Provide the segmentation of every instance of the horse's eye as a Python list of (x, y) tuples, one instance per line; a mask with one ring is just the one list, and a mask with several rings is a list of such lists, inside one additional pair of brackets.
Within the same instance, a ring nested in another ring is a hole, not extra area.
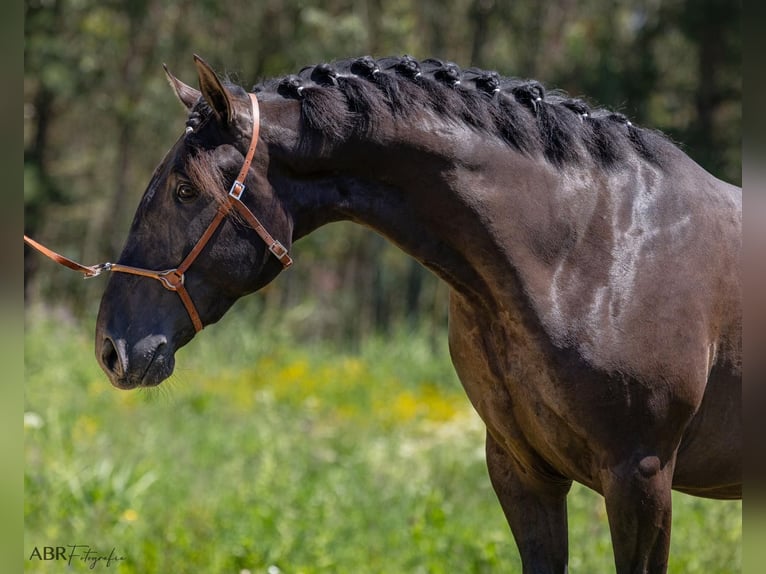
[(197, 198), (198, 194), (197, 190), (193, 187), (187, 184), (182, 184), (177, 187), (176, 192), (176, 196), (179, 201), (183, 203), (190, 202)]

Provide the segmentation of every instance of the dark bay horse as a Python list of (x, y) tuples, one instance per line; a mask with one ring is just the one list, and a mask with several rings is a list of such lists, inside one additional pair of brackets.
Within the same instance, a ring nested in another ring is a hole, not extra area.
[(544, 89), (540, 84), (432, 60), (418, 61), (408, 56), (376, 60), (366, 57), (305, 68), (297, 74), (260, 83), (252, 92), (222, 80), (196, 56), (199, 91), (168, 74), (169, 82), (189, 113), (185, 131), (156, 169), (137, 211), (127, 242), (101, 302), (96, 335), (96, 356), (114, 385), (123, 389), (156, 385), (172, 374), (175, 353), (204, 326), (218, 321), (236, 300), (270, 283), (290, 261), (291, 243), (330, 221), (351, 220), (378, 231), (450, 285), (449, 341), (452, 360), (470, 400), (486, 424), (486, 454), (490, 477), (518, 545), (525, 573), (566, 573), (568, 552), (566, 498), (573, 479), (604, 495), (618, 573), (666, 572), (671, 528), (671, 489), (709, 498), (741, 498), (741, 190), (713, 177), (661, 135), (634, 125), (624, 117)]

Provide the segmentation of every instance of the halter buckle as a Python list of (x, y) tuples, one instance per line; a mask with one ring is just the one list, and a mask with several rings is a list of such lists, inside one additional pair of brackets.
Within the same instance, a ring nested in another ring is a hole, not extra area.
[(275, 239), (274, 242), (268, 246), (269, 251), (282, 263), (284, 268), (289, 267), (292, 263), (292, 258), (288, 254), (288, 250), (282, 243)]
[(180, 287), (184, 285), (185, 277), (184, 273), (178, 273), (178, 269), (170, 269), (156, 274), (156, 278), (160, 281), (165, 288), (172, 291), (177, 291)]
[(230, 189), (229, 194), (231, 196), (238, 200), (239, 200), (241, 196), (245, 189), (245, 186), (243, 182), (235, 180)]

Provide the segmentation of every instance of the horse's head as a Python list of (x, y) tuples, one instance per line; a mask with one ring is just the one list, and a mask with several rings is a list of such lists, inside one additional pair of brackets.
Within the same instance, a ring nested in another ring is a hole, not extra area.
[[(269, 283), (290, 261), (281, 243), (268, 245), (269, 233), (289, 247), (292, 235), (292, 221), (267, 179), (269, 156), (265, 146), (258, 148), (248, 169), (248, 148), (258, 142), (258, 104), (241, 87), (222, 84), (209, 66), (195, 56), (200, 88), (199, 92), (167, 73), (171, 85), (189, 113), (186, 130), (155, 170), (136, 213), (123, 252), (112, 273), (101, 302), (96, 331), (96, 357), (114, 385), (120, 388), (157, 385), (173, 372), (175, 351), (191, 340), (202, 326), (216, 322), (238, 298)], [(235, 198), (243, 188), (232, 183), (241, 178), (245, 186), (240, 199)]]

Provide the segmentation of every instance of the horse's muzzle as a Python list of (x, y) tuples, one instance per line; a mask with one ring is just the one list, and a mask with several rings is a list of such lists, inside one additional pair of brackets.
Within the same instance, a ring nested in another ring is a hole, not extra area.
[(109, 378), (113, 386), (122, 389), (132, 389), (138, 387), (148, 387), (158, 385), (172, 373), (174, 366), (174, 358), (173, 353), (164, 335), (149, 335), (131, 345), (124, 339), (115, 337), (105, 334), (97, 343), (96, 355), (100, 365)]

